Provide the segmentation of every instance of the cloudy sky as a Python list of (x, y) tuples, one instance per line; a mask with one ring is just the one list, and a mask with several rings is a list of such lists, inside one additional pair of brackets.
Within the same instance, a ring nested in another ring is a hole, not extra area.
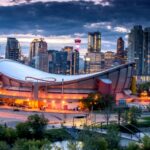
[(116, 47), (116, 41), (118, 37), (122, 36), (127, 41), (127, 34), (134, 25), (139, 24), (143, 25), (143, 27), (150, 26), (150, 0), (85, 0), (0, 0), (0, 55), (4, 55), (5, 48), (6, 42), (6, 37), (10, 36), (18, 38), (21, 44), (22, 50), (24, 54), (28, 54), (29, 44), (33, 38), (38, 37), (44, 37), (49, 45), (49, 49), (56, 49), (60, 50), (63, 46), (68, 45), (74, 45), (74, 38), (79, 37), (82, 39), (81, 50), (81, 54), (84, 53), (87, 46), (87, 33), (94, 31), (100, 31), (102, 35), (102, 51), (112, 50), (115, 51)]

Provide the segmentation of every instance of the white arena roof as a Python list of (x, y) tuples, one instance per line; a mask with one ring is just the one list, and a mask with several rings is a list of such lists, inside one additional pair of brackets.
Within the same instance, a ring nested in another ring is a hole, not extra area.
[[(48, 82), (54, 81), (59, 83), (60, 82), (64, 81), (69, 81), (80, 80), (80, 79), (93, 77), (99, 75), (103, 75), (103, 74), (111, 71), (118, 68), (126, 66), (124, 65), (120, 65), (104, 71), (90, 74), (74, 75), (69, 75), (55, 74), (44, 72), (26, 65), (19, 63), (19, 62), (7, 59), (1, 59), (0, 62), (0, 74), (2, 74), (10, 78), (25, 82), (32, 82), (36, 81), (41, 82), (45, 81)], [(125, 65), (132, 64), (133, 64), (133, 62), (129, 63)]]
[(39, 70), (23, 64), (19, 63), (19, 62), (7, 59), (4, 59), (0, 60), (0, 73), (14, 79), (22, 81), (29, 81), (29, 80), (33, 82), (39, 80), (40, 83), (43, 80), (50, 81), (54, 81), (55, 78), (55, 82), (62, 82), (62, 80), (65, 81), (71, 81), (80, 79), (93, 76), (93, 75), (100, 74), (98, 73), (91, 74), (77, 75), (69, 75), (53, 74), (45, 72)]

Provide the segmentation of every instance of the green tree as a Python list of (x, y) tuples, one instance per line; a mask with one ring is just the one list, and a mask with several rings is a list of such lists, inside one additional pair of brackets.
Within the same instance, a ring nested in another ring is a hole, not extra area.
[(90, 112), (92, 109), (96, 109), (97, 108), (97, 104), (101, 96), (99, 93), (91, 93), (87, 95), (89, 96), (87, 97), (82, 99), (81, 102), (83, 106), (84, 109), (88, 109)]
[(4, 141), (0, 141), (0, 150), (10, 150), (10, 146)]
[(107, 108), (112, 109), (114, 102), (115, 104), (115, 99), (113, 95), (109, 94), (103, 94), (100, 98), (98, 102), (98, 105), (100, 109), (104, 110), (105, 109), (109, 109)]
[(144, 136), (144, 138), (142, 140), (142, 146), (143, 144), (142, 149), (143, 150), (150, 150), (150, 137), (148, 136)]
[(16, 126), (16, 131), (19, 138), (22, 138), (31, 139), (32, 137), (30, 130), (30, 126), (29, 126), (28, 122), (23, 122), (25, 123), (18, 123)]
[(112, 108), (112, 106), (114, 103), (114, 96), (109, 94), (101, 95), (98, 93), (90, 93), (87, 98), (82, 99), (81, 102), (83, 106), (84, 109), (88, 109), (89, 111), (94, 110), (105, 110), (103, 109), (110, 107), (108, 108)]
[(112, 150), (116, 148), (118, 149), (120, 141), (119, 128), (118, 130), (117, 125), (113, 124), (115, 125), (110, 125), (107, 130), (106, 140), (107, 140), (109, 148)]
[(62, 129), (50, 129), (45, 132), (45, 138), (49, 139), (51, 142), (61, 141), (65, 140), (69, 140), (72, 139), (71, 135), (67, 132), (66, 131), (63, 127)]
[(141, 110), (138, 108), (133, 106), (133, 107), (130, 108), (128, 112), (128, 120), (129, 118), (128, 122), (135, 125), (137, 124), (137, 120), (140, 116), (141, 114)]
[(96, 132), (92, 132), (90, 129), (92, 128), (85, 126), (84, 128), (80, 133), (78, 137), (78, 141), (82, 141), (83, 143), (83, 150), (107, 150), (108, 145), (106, 140), (97, 133)]
[(5, 141), (9, 144), (11, 144), (17, 139), (17, 135), (16, 130), (11, 128), (5, 127), (1, 125), (0, 126), (0, 139), (1, 141)]
[(137, 143), (133, 142), (129, 143), (129, 144), (126, 149), (127, 150), (141, 150), (139, 145)]
[(91, 136), (87, 136), (83, 142), (83, 150), (107, 150), (107, 143), (105, 139), (101, 137), (97, 136), (98, 137), (94, 136), (89, 137)]
[(22, 140), (18, 140), (16, 141), (12, 150), (41, 150), (43, 146), (51, 142), (47, 141), (48, 140), (32, 140), (20, 139)]
[(125, 109), (124, 113), (121, 114), (122, 122), (125, 124), (127, 124), (129, 120), (129, 117), (127, 109), (126, 111)]
[(45, 131), (45, 127), (46, 127), (48, 123), (48, 119), (45, 118), (44, 115), (40, 115), (37, 114), (29, 116), (27, 122), (30, 128), (30, 131), (33, 137), (33, 138), (38, 139), (43, 138)]
[(67, 146), (68, 150), (80, 150), (81, 148), (79, 142), (75, 140), (73, 140), (75, 141), (72, 140), (68, 141), (68, 142)]
[(13, 144), (17, 138), (17, 134), (15, 129), (11, 128), (5, 128), (5, 134), (3, 138), (3, 140), (4, 140), (9, 144)]
[(4, 140), (5, 132), (5, 127), (1, 125), (0, 126), (0, 140)]

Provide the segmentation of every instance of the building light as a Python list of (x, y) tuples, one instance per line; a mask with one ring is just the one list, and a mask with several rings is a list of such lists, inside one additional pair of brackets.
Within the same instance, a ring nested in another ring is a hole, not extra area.
[(52, 100), (52, 104), (56, 103), (55, 102), (55, 100)]
[(88, 57), (85, 58), (86, 61), (90, 61), (90, 58)]

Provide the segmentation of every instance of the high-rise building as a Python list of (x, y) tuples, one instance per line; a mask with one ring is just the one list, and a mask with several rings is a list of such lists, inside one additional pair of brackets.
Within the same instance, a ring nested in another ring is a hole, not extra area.
[(143, 74), (146, 75), (150, 75), (150, 26), (149, 28), (145, 28), (144, 30), (143, 39), (143, 46), (144, 60), (144, 70)]
[(101, 53), (86, 53), (85, 58), (85, 73), (92, 73), (101, 71), (101, 66), (102, 60)]
[(142, 26), (138, 25), (140, 26), (134, 26), (132, 30), (131, 28), (131, 30), (128, 37), (128, 61), (131, 62), (135, 62), (136, 64), (136, 74), (138, 75), (142, 75), (144, 72), (144, 58), (143, 43), (143, 31)]
[(5, 57), (6, 59), (10, 59), (14, 60), (19, 61), (21, 56), (21, 50), (19, 42), (16, 38), (8, 37), (7, 40), (6, 50)]
[(124, 39), (123, 41), (122, 37), (119, 37), (117, 40), (117, 50), (115, 58), (115, 62), (118, 64), (124, 64), (126, 60), (125, 52), (124, 47)]
[(108, 51), (104, 53), (104, 58), (105, 62), (104, 60), (105, 64), (105, 69), (111, 68), (113, 65), (115, 58), (115, 53), (111, 51)]
[(117, 41), (117, 56), (122, 59), (124, 58), (124, 39), (123, 41), (122, 37), (119, 37)]
[(100, 52), (101, 50), (101, 33), (99, 32), (94, 32), (92, 33), (88, 33), (88, 52)]
[(101, 51), (101, 33), (99, 32), (91, 32), (93, 33), (88, 33), (88, 53), (86, 53), (85, 58), (85, 68), (84, 66), (85, 73), (91, 73), (101, 71), (102, 67), (102, 58), (101, 54), (102, 56)]
[(39, 39), (35, 39), (31, 42), (30, 47), (29, 59), (32, 60), (32, 58), (36, 56), (41, 52), (42, 53), (47, 51), (47, 43), (43, 40), (45, 39), (41, 38)]
[(43, 40), (45, 39), (39, 38), (41, 39), (35, 39), (31, 42), (30, 47), (29, 59), (29, 63), (31, 66), (46, 72), (48, 72), (48, 56), (47, 47), (47, 43)]
[(64, 47), (63, 51), (66, 52), (67, 52), (67, 74), (72, 74), (70, 75), (79, 74), (79, 51), (78, 50), (74, 50), (72, 46), (68, 46)]
[(72, 74), (79, 74), (79, 51), (78, 50), (74, 50), (73, 54), (73, 58), (72, 69)]
[(61, 74), (66, 74), (67, 72), (67, 52), (62, 51), (50, 50), (48, 52), (48, 62), (49, 66), (48, 69), (49, 67), (49, 71), (50, 73)]

